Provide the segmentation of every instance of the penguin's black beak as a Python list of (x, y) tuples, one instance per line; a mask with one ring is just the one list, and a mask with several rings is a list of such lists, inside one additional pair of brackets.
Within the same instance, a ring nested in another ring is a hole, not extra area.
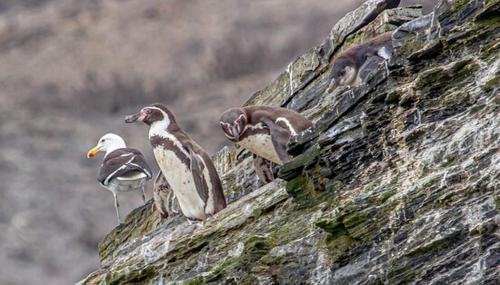
[(140, 120), (141, 116), (142, 116), (142, 112), (137, 112), (139, 113), (132, 114), (125, 117), (125, 123), (133, 123), (139, 120)]

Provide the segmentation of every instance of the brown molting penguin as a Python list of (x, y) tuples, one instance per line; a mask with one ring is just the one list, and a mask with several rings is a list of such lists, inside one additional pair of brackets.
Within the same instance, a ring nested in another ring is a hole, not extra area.
[(214, 214), (226, 207), (226, 203), (220, 180), (212, 161), (205, 151), (178, 126), (174, 116), (168, 108), (161, 104), (154, 104), (144, 108), (138, 113), (126, 117), (125, 121), (129, 123), (141, 121), (150, 126), (149, 138), (155, 157), (160, 168), (177, 199), (182, 213), (188, 218), (194, 220), (204, 220), (209, 216)]
[(284, 108), (265, 106), (247, 106), (249, 107), (233, 108), (225, 111), (221, 116), (220, 123), (225, 135), (229, 140), (238, 144), (254, 154), (254, 161), (259, 178), (264, 182), (269, 182), (269, 173), (266, 173), (260, 169), (259, 165), (263, 164), (257, 157), (263, 158), (279, 165), (282, 165), (290, 160), (290, 156), (287, 152), (287, 145), (291, 137), (311, 127), (312, 123), (307, 119), (301, 115), (293, 111)]
[[(367, 71), (363, 71), (364, 65), (367, 60), (371, 62), (374, 57), (380, 59), (380, 61), (390, 59), (393, 51), (392, 42), (392, 32), (386, 32), (361, 44), (353, 46), (347, 49), (334, 59), (332, 63), (332, 69), (328, 78), (331, 81), (326, 92), (330, 93), (339, 86), (343, 86), (352, 85), (360, 83), (360, 72), (366, 75)], [(371, 64), (366, 68), (374, 68), (373, 64)]]

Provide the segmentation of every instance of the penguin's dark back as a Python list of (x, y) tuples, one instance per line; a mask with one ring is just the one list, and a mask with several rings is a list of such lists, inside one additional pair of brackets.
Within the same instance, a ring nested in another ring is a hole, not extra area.
[(249, 118), (249, 123), (254, 124), (259, 123), (262, 117), (266, 117), (274, 121), (278, 118), (282, 117), (287, 119), (293, 123), (297, 131), (302, 131), (312, 126), (312, 123), (306, 118), (302, 115), (292, 110), (280, 107), (264, 106), (248, 106), (243, 108), (245, 109)]

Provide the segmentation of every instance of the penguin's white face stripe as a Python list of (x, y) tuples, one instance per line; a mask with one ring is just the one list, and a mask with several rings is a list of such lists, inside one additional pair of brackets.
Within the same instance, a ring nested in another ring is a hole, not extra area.
[(344, 85), (343, 86), (352, 84), (354, 83), (356, 78), (357, 72), (356, 68), (355, 68), (351, 66), (346, 66), (345, 69), (345, 75), (342, 77), (341, 77), (339, 81), (340, 85)]
[(236, 138), (235, 134), (234, 136), (232, 125), (228, 123), (220, 121), (221, 126), (223, 127), (224, 133), (227, 138), (231, 140), (235, 140)]
[(238, 137), (242, 134), (243, 129), (244, 131), (244, 126), (242, 131), (242, 129), (241, 124), (245, 118), (246, 117), (245, 114), (241, 114), (235, 121), (233, 125), (234, 130), (235, 134), (234, 135)]
[(161, 112), (163, 116), (163, 120), (161, 121), (155, 122), (152, 124), (158, 123), (162, 123), (162, 125), (166, 130), (170, 124), (170, 120), (168, 114), (161, 109), (153, 106), (154, 107), (145, 107), (148, 109), (157, 110)]
[(225, 132), (224, 133), (224, 134), (228, 139), (233, 140), (235, 139), (232, 135), (228, 134)]
[(278, 117), (275, 122), (275, 123), (282, 122), (287, 126), (289, 130), (293, 137), (297, 135), (297, 133), (288, 119), (284, 117)]
[(244, 116), (246, 115), (242, 114), (234, 121), (235, 124), (239, 124), (240, 120), (246, 117)]
[(188, 157), (189, 157), (189, 155), (182, 145), (182, 143), (174, 136), (169, 133), (168, 133), (167, 129), (170, 124), (170, 120), (167, 113), (166, 113), (162, 110), (160, 108), (154, 107), (148, 107), (148, 108), (157, 110), (161, 112), (164, 117), (163, 121), (158, 121), (153, 123), (150, 128), (149, 134), (149, 138), (156, 135), (169, 140), (174, 143), (174, 144), (182, 153)]

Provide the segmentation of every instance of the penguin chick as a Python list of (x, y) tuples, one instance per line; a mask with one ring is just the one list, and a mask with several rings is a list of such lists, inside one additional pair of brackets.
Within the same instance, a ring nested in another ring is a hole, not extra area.
[(392, 55), (393, 50), (392, 43), (392, 32), (386, 32), (363, 43), (351, 47), (347, 49), (332, 61), (332, 68), (328, 78), (330, 82), (326, 92), (330, 93), (339, 86), (344, 86), (356, 84), (360, 81), (358, 76), (360, 70), (367, 60), (372, 57), (377, 57), (387, 61)]
[(174, 194), (171, 188), (166, 179), (161, 171), (159, 171), (155, 179), (153, 190), (153, 198), (156, 211), (160, 214), (161, 218), (165, 220), (170, 216), (172, 216), (178, 213), (178, 204)]

